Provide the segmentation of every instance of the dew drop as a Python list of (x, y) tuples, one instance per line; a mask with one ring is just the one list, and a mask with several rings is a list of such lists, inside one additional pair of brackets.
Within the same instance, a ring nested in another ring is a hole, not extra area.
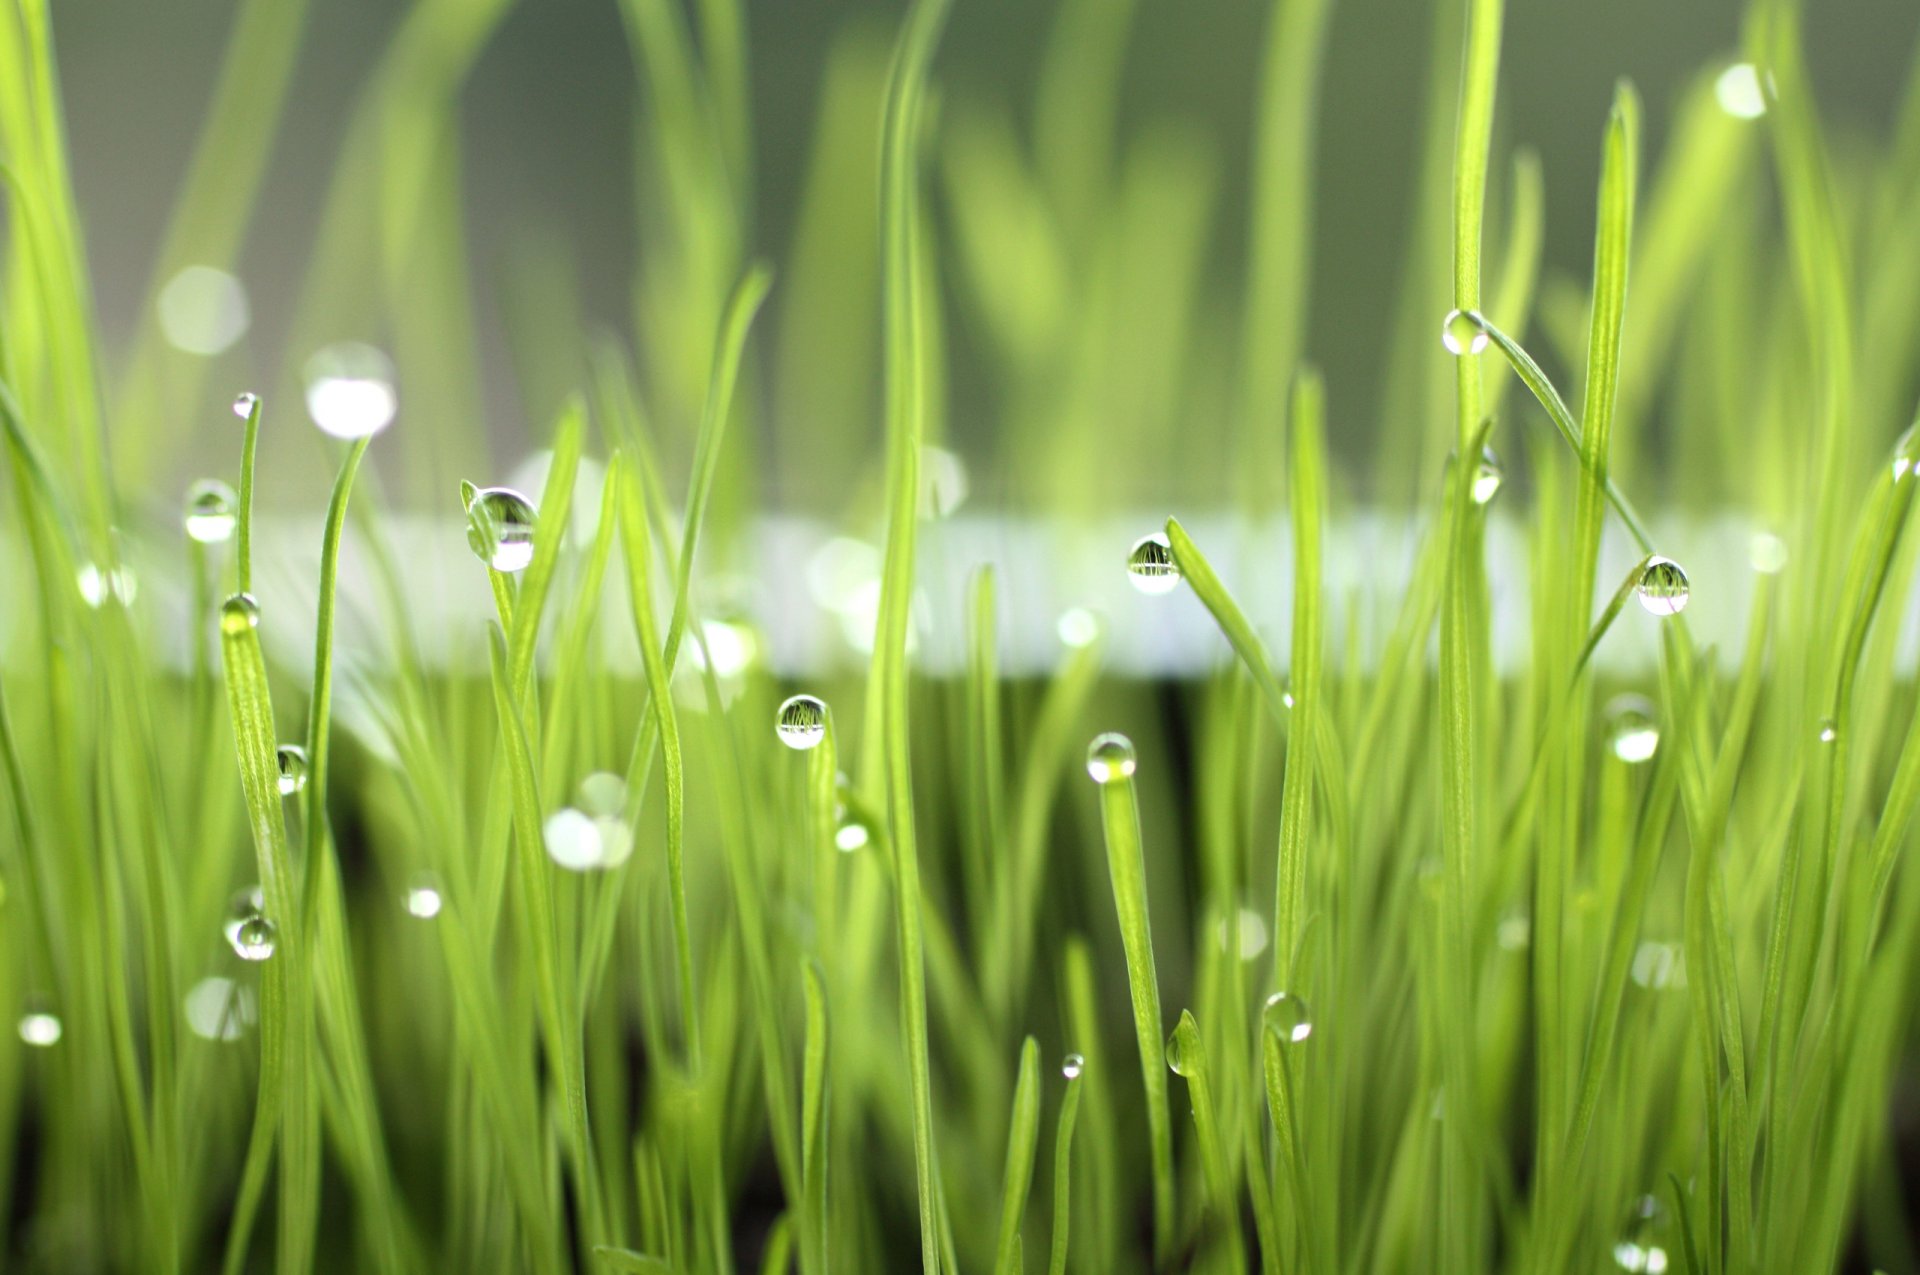
[(257, 1021), (257, 1006), (252, 989), (231, 979), (213, 976), (199, 980), (185, 995), (183, 1007), (187, 1024), (195, 1036), (209, 1041), (232, 1041), (240, 1038), (247, 1027)]
[(1613, 1245), (1612, 1254), (1615, 1264), (1625, 1271), (1657, 1275), (1668, 1270), (1669, 1260), (1665, 1249), (1656, 1242), (1664, 1223), (1664, 1210), (1656, 1196), (1641, 1195), (1633, 1204), (1621, 1239)]
[(155, 298), (160, 330), (170, 345), (183, 352), (203, 356), (216, 356), (231, 347), (248, 330), (250, 319), (248, 302), (242, 283), (230, 273), (207, 265), (188, 265), (170, 279)]
[(1679, 564), (1665, 557), (1653, 556), (1643, 571), (1637, 587), (1640, 604), (1649, 613), (1663, 618), (1677, 614), (1685, 608), (1689, 600), (1690, 588), (1688, 577)]
[(274, 954), (277, 937), (277, 930), (273, 922), (262, 913), (255, 913), (240, 922), (233, 932), (231, 938), (231, 947), (241, 959), (251, 962), (259, 962), (268, 959)]
[(827, 711), (825, 703), (813, 695), (800, 694), (787, 698), (778, 708), (776, 718), (776, 734), (781, 743), (794, 750), (805, 751), (816, 747), (825, 739)]
[(1652, 990), (1685, 986), (1684, 953), (1679, 944), (1647, 939), (1637, 945), (1630, 966), (1630, 976), (1635, 985)]
[(92, 609), (98, 609), (111, 599), (123, 606), (131, 606), (138, 594), (138, 580), (131, 567), (124, 563), (105, 569), (93, 563), (85, 563), (76, 572), (76, 585), (83, 601)]
[(277, 786), (281, 796), (293, 796), (305, 787), (309, 763), (307, 755), (303, 747), (293, 744), (284, 744), (277, 749), (276, 762), (278, 771)]
[(1819, 742), (1829, 744), (1835, 742), (1837, 738), (1837, 724), (1834, 718), (1822, 718), (1819, 724), (1817, 737)]
[(1654, 705), (1644, 697), (1632, 694), (1623, 694), (1610, 701), (1605, 710), (1606, 726), (1609, 746), (1616, 758), (1629, 764), (1639, 764), (1651, 759), (1658, 747), (1659, 734)]
[(1192, 1077), (1203, 1067), (1203, 1048), (1196, 1023), (1190, 1011), (1184, 1011), (1166, 1046), (1166, 1057), (1169, 1068), (1176, 1074), (1185, 1077)]
[(1504, 472), (1499, 458), (1489, 446), (1482, 450), (1481, 458), (1473, 477), (1470, 494), (1474, 504), (1481, 506), (1489, 504), (1498, 492), (1504, 479)]
[(587, 774), (580, 782), (578, 788), (578, 805), (581, 810), (596, 818), (617, 816), (623, 814), (627, 797), (627, 786), (623, 777), (612, 772), (598, 771)]
[(556, 864), (571, 871), (584, 872), (603, 866), (604, 850), (599, 823), (576, 808), (564, 808), (548, 818), (542, 828), (546, 851)]
[(1729, 65), (1715, 80), (1715, 94), (1718, 104), (1725, 113), (1737, 119), (1750, 120), (1761, 117), (1766, 112), (1766, 99), (1761, 78), (1755, 66), (1745, 61)]
[(405, 908), (410, 915), (419, 919), (431, 919), (437, 916), (445, 904), (438, 879), (432, 872), (421, 871), (411, 878), (403, 900)]
[(1132, 776), (1136, 768), (1136, 757), (1134, 747), (1128, 737), (1115, 731), (1099, 734), (1090, 744), (1087, 755), (1087, 766), (1089, 774), (1097, 783), (1106, 784)]
[(1062, 644), (1072, 648), (1082, 648), (1092, 644), (1100, 635), (1101, 627), (1099, 619), (1093, 612), (1081, 607), (1072, 607), (1061, 614), (1056, 625), (1056, 632)]
[(1491, 340), (1483, 318), (1476, 312), (1456, 309), (1449, 312), (1443, 321), (1442, 341), (1446, 349), (1457, 356), (1476, 355), (1484, 351)]
[(250, 593), (236, 593), (228, 598), (222, 606), (220, 623), (223, 633), (237, 635), (257, 627), (260, 613), (257, 601)]
[(242, 392), (236, 396), (232, 405), (232, 409), (236, 417), (246, 421), (253, 413), (260, 400), (258, 395), (252, 392)]
[(241, 926), (249, 919), (262, 913), (265, 906), (264, 893), (260, 886), (254, 885), (237, 890), (230, 899), (223, 928), (223, 932), (229, 944), (237, 944), (237, 936)]
[(1499, 922), (1496, 934), (1498, 945), (1503, 951), (1516, 952), (1524, 950), (1530, 945), (1530, 917), (1523, 913), (1516, 913), (1503, 917)]
[(1086, 1065), (1084, 1057), (1078, 1053), (1068, 1053), (1063, 1060), (1061, 1070), (1064, 1077), (1069, 1081), (1078, 1080), (1082, 1075)]
[(237, 497), (229, 485), (217, 479), (201, 479), (189, 488), (184, 518), (184, 527), (189, 539), (204, 544), (223, 543), (232, 537), (237, 523), (236, 513)]
[(1167, 538), (1163, 533), (1155, 532), (1136, 541), (1129, 552), (1127, 567), (1130, 579), (1135, 589), (1144, 594), (1157, 595), (1168, 593), (1178, 586), (1181, 580), (1181, 573)]
[(1264, 1029), (1275, 1034), (1283, 1043), (1297, 1043), (1306, 1040), (1312, 1033), (1313, 1025), (1309, 1008), (1302, 998), (1281, 990), (1268, 997), (1263, 1010)]
[(310, 418), (324, 432), (340, 439), (356, 439), (376, 433), (391, 423), (397, 408), (393, 364), (378, 348), (358, 342), (339, 342), (317, 351), (304, 367), (305, 399)]
[(1241, 907), (1234, 918), (1221, 918), (1215, 921), (1213, 929), (1216, 945), (1223, 952), (1235, 949), (1242, 960), (1252, 960), (1265, 950), (1268, 940), (1266, 925), (1260, 914), (1249, 908)]
[(531, 563), (534, 553), (533, 541), (537, 515), (534, 505), (519, 493), (509, 488), (474, 489), (467, 501), (468, 543), (475, 554), (493, 570), (510, 573), (521, 571)]
[(23, 1014), (18, 1023), (18, 1034), (24, 1044), (39, 1048), (48, 1048), (59, 1042), (63, 1034), (63, 1022), (56, 1014), (43, 1010), (36, 1010)]
[(1749, 542), (1749, 563), (1756, 572), (1770, 575), (1777, 574), (1784, 569), (1788, 559), (1788, 551), (1784, 540), (1771, 532), (1754, 533)]
[(834, 845), (842, 852), (853, 853), (871, 844), (872, 834), (865, 821), (851, 812), (843, 812), (837, 824), (834, 835)]

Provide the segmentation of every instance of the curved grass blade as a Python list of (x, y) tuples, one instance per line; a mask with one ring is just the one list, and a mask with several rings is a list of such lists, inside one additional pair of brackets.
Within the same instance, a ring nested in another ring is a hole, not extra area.
[(1277, 853), (1275, 921), (1273, 935), (1275, 986), (1286, 989), (1292, 982), (1304, 904), (1308, 842), (1312, 829), (1311, 795), (1322, 710), (1320, 684), (1322, 657), (1321, 541), (1326, 487), (1326, 460), (1324, 448), (1324, 389), (1317, 374), (1307, 369), (1296, 380), (1290, 417), (1292, 437), (1289, 495), (1294, 541), (1294, 581), (1290, 677), (1293, 694), (1292, 709), (1303, 729), (1290, 730), (1282, 786), (1280, 835)]
[(1219, 1129), (1203, 1039), (1191, 1011), (1184, 1009), (1168, 1044), (1168, 1056), (1174, 1070), (1187, 1081), (1202, 1166), (1210, 1201), (1208, 1212), (1225, 1241), (1226, 1253), (1222, 1260), (1236, 1271), (1247, 1269), (1239, 1219), (1226, 1152)]
[(1078, 1065), (1065, 1068), (1066, 1087), (1059, 1112), (1054, 1145), (1053, 1206), (1049, 1275), (1065, 1275), (1070, 1238), (1071, 1180), (1072, 1146), (1080, 1099), (1082, 1079), (1087, 1062), (1082, 1056)]
[(1003, 1177), (1002, 1205), (994, 1270), (996, 1275), (1017, 1275), (1021, 1267), (1021, 1224), (1030, 1191), (1038, 1137), (1040, 1091), (1039, 1078), (1039, 1047), (1036, 1038), (1028, 1036), (1022, 1048), (1009, 1128), (1006, 1162)]

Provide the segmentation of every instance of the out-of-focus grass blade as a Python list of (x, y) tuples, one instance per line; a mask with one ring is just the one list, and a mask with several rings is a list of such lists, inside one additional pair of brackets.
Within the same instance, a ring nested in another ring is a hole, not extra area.
[[(1282, 786), (1280, 835), (1277, 856), (1275, 921), (1272, 935), (1277, 989), (1286, 989), (1293, 980), (1305, 893), (1307, 848), (1312, 831), (1311, 796), (1322, 712), (1320, 678), (1322, 651), (1321, 543), (1326, 495), (1326, 460), (1324, 448), (1324, 390), (1317, 373), (1304, 371), (1296, 382), (1291, 411), (1292, 448), (1288, 488), (1294, 547), (1291, 679), (1294, 717), (1300, 729), (1290, 731)], [(1336, 789), (1335, 803), (1345, 796)]]
[(815, 962), (807, 962), (802, 966), (806, 1021), (803, 1072), (802, 1147), (804, 1206), (801, 1215), (801, 1264), (804, 1275), (827, 1275), (829, 1247), (828, 1174), (829, 1092), (828, 1053), (830, 1047), (828, 1005), (823, 974)]

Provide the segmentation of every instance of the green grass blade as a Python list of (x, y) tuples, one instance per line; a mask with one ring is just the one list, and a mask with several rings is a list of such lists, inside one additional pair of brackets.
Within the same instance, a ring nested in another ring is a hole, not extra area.
[(1010, 1122), (1002, 1192), (1002, 1204), (994, 1270), (996, 1275), (1016, 1275), (1021, 1266), (1021, 1225), (1030, 1191), (1038, 1139), (1040, 1094), (1038, 1041), (1029, 1035), (1022, 1048)]

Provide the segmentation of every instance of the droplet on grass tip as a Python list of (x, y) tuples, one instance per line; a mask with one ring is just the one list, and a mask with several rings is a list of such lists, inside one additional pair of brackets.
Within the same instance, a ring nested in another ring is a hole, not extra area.
[(1769, 532), (1762, 531), (1754, 534), (1749, 541), (1749, 563), (1756, 572), (1769, 575), (1777, 574), (1784, 569), (1788, 559), (1787, 545), (1779, 536)]
[(1072, 607), (1061, 614), (1056, 625), (1056, 632), (1063, 645), (1074, 648), (1087, 647), (1099, 638), (1101, 627), (1099, 619), (1093, 612), (1081, 607)]
[(228, 484), (216, 479), (201, 479), (189, 488), (183, 522), (186, 533), (193, 541), (204, 544), (222, 543), (230, 539), (236, 527), (236, 494)]
[(419, 919), (432, 919), (440, 913), (444, 903), (437, 876), (429, 872), (422, 871), (412, 876), (403, 901), (408, 914)]
[(1687, 575), (1676, 561), (1655, 555), (1648, 562), (1641, 575), (1637, 588), (1639, 602), (1648, 613), (1665, 618), (1677, 614), (1686, 607), (1690, 596), (1690, 585)]
[(1162, 533), (1156, 532), (1140, 538), (1132, 547), (1128, 555), (1127, 570), (1132, 584), (1139, 592), (1150, 595), (1165, 594), (1177, 587), (1181, 580), (1181, 572), (1172, 552), (1168, 538)]
[(263, 912), (265, 907), (264, 892), (259, 885), (251, 885), (236, 891), (230, 898), (222, 931), (230, 944), (235, 943), (239, 928), (246, 920)]
[(1310, 1009), (1302, 998), (1281, 990), (1268, 997), (1263, 1010), (1263, 1029), (1273, 1033), (1284, 1043), (1300, 1043), (1312, 1034), (1313, 1026)]
[(1136, 753), (1129, 738), (1117, 732), (1107, 732), (1099, 735), (1090, 743), (1087, 755), (1087, 769), (1092, 779), (1103, 785), (1132, 776), (1136, 768)]
[(280, 745), (276, 752), (276, 762), (278, 770), (277, 787), (281, 796), (291, 796), (300, 792), (305, 786), (308, 768), (308, 757), (303, 747), (295, 744)]
[(241, 959), (251, 962), (259, 962), (269, 959), (274, 953), (277, 940), (277, 930), (273, 922), (263, 914), (255, 913), (241, 921), (232, 932), (231, 945), (234, 951)]
[(1834, 718), (1822, 718), (1819, 723), (1817, 737), (1819, 742), (1829, 744), (1837, 741), (1837, 724)]
[(257, 601), (251, 594), (242, 592), (231, 595), (222, 606), (220, 623), (224, 633), (236, 635), (258, 626), (260, 611)]
[(849, 811), (843, 811), (838, 821), (834, 835), (834, 844), (841, 852), (852, 853), (869, 845), (872, 839), (871, 831), (863, 819)]
[(776, 721), (776, 736), (785, 746), (798, 751), (812, 750), (825, 739), (827, 710), (825, 703), (817, 697), (806, 694), (797, 694), (783, 701), (777, 710)]
[(1488, 505), (1498, 492), (1504, 479), (1504, 472), (1499, 458), (1490, 447), (1484, 447), (1471, 485), (1470, 494), (1475, 505), (1483, 506)]
[(252, 392), (242, 392), (236, 396), (232, 404), (232, 409), (236, 417), (245, 420), (251, 416), (259, 402), (259, 396)]
[(323, 432), (341, 439), (356, 439), (376, 433), (391, 423), (397, 409), (393, 365), (383, 351), (360, 342), (339, 342), (317, 351), (306, 363), (304, 371), (306, 405), (311, 419)]
[(1084, 1056), (1076, 1052), (1067, 1054), (1063, 1060), (1061, 1068), (1062, 1074), (1068, 1081), (1074, 1081), (1080, 1079), (1085, 1069), (1085, 1061)]
[(1760, 75), (1753, 64), (1739, 61), (1727, 67), (1715, 80), (1715, 94), (1718, 104), (1725, 113), (1737, 119), (1750, 120), (1761, 117), (1766, 112), (1766, 96)]
[(1643, 763), (1651, 758), (1658, 748), (1659, 734), (1654, 705), (1644, 697), (1632, 694), (1623, 694), (1610, 701), (1605, 711), (1609, 748), (1618, 759), (1629, 764)]
[(1446, 349), (1457, 356), (1476, 355), (1482, 353), (1491, 341), (1484, 319), (1476, 312), (1456, 309), (1449, 312), (1443, 320), (1442, 342)]
[(521, 571), (531, 563), (534, 553), (534, 535), (537, 518), (536, 508), (526, 497), (508, 487), (474, 489), (467, 498), (468, 542), (473, 552), (493, 570), (508, 573)]
[(543, 827), (543, 837), (547, 853), (557, 865), (570, 871), (583, 872), (603, 866), (604, 848), (598, 822), (577, 809), (563, 808), (548, 818)]
[(1168, 1039), (1165, 1052), (1168, 1066), (1174, 1073), (1183, 1077), (1192, 1077), (1202, 1066), (1203, 1050), (1196, 1023), (1190, 1011), (1184, 1011), (1175, 1029)]

